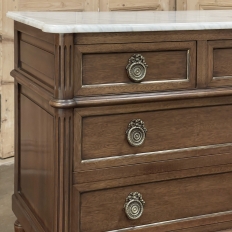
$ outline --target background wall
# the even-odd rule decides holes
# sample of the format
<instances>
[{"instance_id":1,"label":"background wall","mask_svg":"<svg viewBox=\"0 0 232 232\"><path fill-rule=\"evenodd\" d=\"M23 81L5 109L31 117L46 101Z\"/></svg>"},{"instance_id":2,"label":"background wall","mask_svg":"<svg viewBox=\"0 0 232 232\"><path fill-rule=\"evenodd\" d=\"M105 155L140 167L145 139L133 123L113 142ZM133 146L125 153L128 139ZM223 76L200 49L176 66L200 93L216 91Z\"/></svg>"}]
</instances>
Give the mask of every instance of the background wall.
<instances>
[{"instance_id":1,"label":"background wall","mask_svg":"<svg viewBox=\"0 0 232 232\"><path fill-rule=\"evenodd\" d=\"M232 9L232 0L176 0L176 9L179 10L218 10L216 9L223 10L227 10Z\"/></svg>"},{"instance_id":2,"label":"background wall","mask_svg":"<svg viewBox=\"0 0 232 232\"><path fill-rule=\"evenodd\" d=\"M14 127L13 120L14 122L13 102L14 98L13 87L13 79L10 75L10 72L13 68L13 20L6 18L6 12L9 11L110 11L133 10L205 10L228 9L232 9L232 0L141 0L67 0L0 0L0 93L1 97L0 99L1 103L0 126L0 158L6 158L14 155L14 148L13 144L14 140Z\"/></svg>"}]
</instances>

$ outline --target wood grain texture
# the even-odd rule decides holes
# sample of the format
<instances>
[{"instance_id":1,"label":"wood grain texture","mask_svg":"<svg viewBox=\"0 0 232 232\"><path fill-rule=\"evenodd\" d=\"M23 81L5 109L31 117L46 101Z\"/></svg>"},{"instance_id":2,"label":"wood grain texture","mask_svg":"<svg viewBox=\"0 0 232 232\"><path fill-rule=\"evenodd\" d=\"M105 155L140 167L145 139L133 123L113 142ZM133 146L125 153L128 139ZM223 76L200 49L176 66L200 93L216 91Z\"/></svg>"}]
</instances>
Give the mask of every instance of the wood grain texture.
<instances>
[{"instance_id":1,"label":"wood grain texture","mask_svg":"<svg viewBox=\"0 0 232 232\"><path fill-rule=\"evenodd\" d=\"M20 100L21 101L20 112L21 117L20 128L20 163L19 190L24 199L35 214L36 218L41 221L45 230L52 231L54 226L53 214L54 206L54 153L53 142L50 140L53 136L53 117L22 94ZM32 109L29 113L27 109ZM40 124L44 122L44 127Z\"/></svg>"},{"instance_id":2,"label":"wood grain texture","mask_svg":"<svg viewBox=\"0 0 232 232\"><path fill-rule=\"evenodd\" d=\"M69 11L73 10L82 11L84 10L84 0L68 0L64 1L56 0L52 0L48 1L44 0L37 1L39 0L18 0L18 7L19 11L55 11L60 10L65 11Z\"/></svg>"},{"instance_id":3,"label":"wood grain texture","mask_svg":"<svg viewBox=\"0 0 232 232\"><path fill-rule=\"evenodd\" d=\"M219 78L223 76L231 76L232 78L232 70L230 65L229 64L232 57L231 58L231 54L232 48L219 48L214 50L214 66L213 75L215 78Z\"/></svg>"},{"instance_id":4,"label":"wood grain texture","mask_svg":"<svg viewBox=\"0 0 232 232\"><path fill-rule=\"evenodd\" d=\"M30 36L38 39L50 44L54 45L55 39L55 34L45 33L38 29L15 21L14 25L15 29L19 32L21 32ZM26 37L22 36L22 39Z\"/></svg>"},{"instance_id":5,"label":"wood grain texture","mask_svg":"<svg viewBox=\"0 0 232 232\"><path fill-rule=\"evenodd\" d=\"M74 105L78 108L97 106L122 105L126 104L149 103L156 101L157 102L163 101L165 102L171 100L184 100L195 99L196 101L201 98L207 101L205 98L209 98L213 97L217 102L217 103L225 97L230 96L232 92L231 88L217 88L213 89L205 89L176 91L172 91L172 95L169 95L169 92L157 92L153 93L135 94L127 95L127 94L111 96L101 96L79 97L74 97ZM54 106L59 108L57 104ZM68 105L65 106L69 108ZM214 98L219 97L221 98Z\"/></svg>"},{"instance_id":6,"label":"wood grain texture","mask_svg":"<svg viewBox=\"0 0 232 232\"><path fill-rule=\"evenodd\" d=\"M25 201L19 193L19 191L12 196L12 209L16 216L19 221L20 219L20 222L22 226L25 231L33 231L44 232L44 228L34 215L34 211L33 213L28 206L25 202Z\"/></svg>"},{"instance_id":7,"label":"wood grain texture","mask_svg":"<svg viewBox=\"0 0 232 232\"><path fill-rule=\"evenodd\" d=\"M72 160L73 152L72 148L73 140L73 112L72 108L71 110L56 110L55 115L55 138L57 142L55 144L56 163L53 164L57 174L55 180L57 192L54 199L57 199L57 203L55 206L55 210L57 213L55 220L57 222L54 231L64 232L68 232L70 230L71 216L70 211L70 207L72 203L71 193L72 179L71 171L72 167Z\"/></svg>"},{"instance_id":8,"label":"wood grain texture","mask_svg":"<svg viewBox=\"0 0 232 232\"><path fill-rule=\"evenodd\" d=\"M75 63L82 64L82 69L79 68L76 77L83 76L77 79L78 84L75 89L75 95L90 95L114 93L143 92L150 92L164 90L194 88L196 83L196 46L195 42L190 42L174 43L157 43L123 44L119 44L83 46L76 46L75 59ZM141 83L135 83L129 79L126 70L129 58L135 54L140 54L144 56L148 65L146 77L144 79ZM82 57L80 60L80 54L81 53ZM80 89L77 88L82 85Z\"/></svg>"},{"instance_id":9,"label":"wood grain texture","mask_svg":"<svg viewBox=\"0 0 232 232\"><path fill-rule=\"evenodd\" d=\"M73 96L74 82L73 77L74 79L73 66L73 35L71 34L58 34L60 35L56 35L55 48L55 80L54 97L57 99L71 99Z\"/></svg>"},{"instance_id":10,"label":"wood grain texture","mask_svg":"<svg viewBox=\"0 0 232 232\"><path fill-rule=\"evenodd\" d=\"M23 70L24 71L30 73L31 75L38 76L42 76L37 73L38 72L39 72L44 76L51 79L54 79L54 66L55 62L54 55L51 53L45 51L27 43L26 43L22 41L20 43L20 51L19 61L21 65L20 65ZM40 62L35 62L37 61L32 58L36 56L42 61ZM46 78L45 80L41 79L46 82Z\"/></svg>"},{"instance_id":11,"label":"wood grain texture","mask_svg":"<svg viewBox=\"0 0 232 232\"><path fill-rule=\"evenodd\" d=\"M187 10L187 1L189 0L176 0L176 10L179 11Z\"/></svg>"},{"instance_id":12,"label":"wood grain texture","mask_svg":"<svg viewBox=\"0 0 232 232\"><path fill-rule=\"evenodd\" d=\"M174 2L171 0L147 0L143 1L135 0L131 0L127 1L123 0L100 0L99 4L100 8L99 7L100 11L117 11L130 10L128 11L135 10L157 10L161 11L168 10L174 10Z\"/></svg>"},{"instance_id":13,"label":"wood grain texture","mask_svg":"<svg viewBox=\"0 0 232 232\"><path fill-rule=\"evenodd\" d=\"M14 105L13 107L14 101L14 94L13 79L10 75L10 71L13 69L14 65L13 52L14 54L14 45L13 40L4 38L1 44L1 60L0 67L1 65L0 72L1 72L0 76L0 83L1 105L1 119L0 142L0 158L6 158L14 156L14 140L12 135L14 132Z\"/></svg>"},{"instance_id":14,"label":"wood grain texture","mask_svg":"<svg viewBox=\"0 0 232 232\"><path fill-rule=\"evenodd\" d=\"M166 182L162 182L139 185L122 188L117 188L91 192L81 194L81 231L86 231L91 232L112 230L131 227L172 220L216 213L230 211L232 207L230 197L232 193L228 186L232 187L231 173L226 173L226 174L206 176L199 178L198 177ZM137 191L141 193L145 201L144 212L141 218L134 220L128 220L123 209L126 198L130 192L135 192ZM90 223L94 219L94 224Z\"/></svg>"},{"instance_id":15,"label":"wood grain texture","mask_svg":"<svg viewBox=\"0 0 232 232\"><path fill-rule=\"evenodd\" d=\"M127 83L133 83L128 76L126 70L126 66L128 65L128 61L135 53L121 53L117 54L113 53L108 54L89 54L83 55L83 75L82 79L83 85L89 85ZM187 80L187 50L184 51L168 51L146 52L136 52L145 57L146 62L148 65L146 76L142 83L147 81L152 82L156 81ZM169 69L164 70L169 65Z\"/></svg>"},{"instance_id":16,"label":"wood grain texture","mask_svg":"<svg viewBox=\"0 0 232 232\"><path fill-rule=\"evenodd\" d=\"M232 30L219 30L180 32L120 33L73 34L61 35L44 33L31 27L16 23L15 38L15 69L12 73L15 79L16 156L15 175L15 191L13 197L13 210L25 231L52 232L71 232L116 230L121 231L170 231L199 232L223 230L231 228L232 222L231 185L232 165L231 161L232 127L230 116L232 109L231 86L208 88L207 64L209 59L208 44L216 41L227 42L231 40ZM119 90L111 94L109 83L117 84L118 78L126 83L125 77L119 73L114 76L113 66L102 68L103 60L111 59L118 62L122 57L135 52L156 53L155 59L152 55L148 63L158 63L160 67L157 81L153 72L147 87L142 92L135 88L123 93ZM132 191L141 191L146 202L144 214L138 221L129 221L125 216L123 209L125 198ZM25 51L26 57L33 59L27 68L43 64L42 71L46 70L48 76L54 72L54 82L49 85L42 81L38 73L30 74L20 69L20 39L28 51L35 49L38 56L33 57ZM141 147L130 147L127 141L125 132L130 121L136 118L142 118L148 130L145 142ZM171 81L186 80L183 75L187 70L181 68L186 59L183 53L190 49L192 85L192 89L186 86L181 89L168 89L164 84L169 81L163 75L173 78L166 69L170 68L171 72L182 74L179 78ZM82 71L89 74L83 88L104 86L104 91L95 92L90 88L81 96L76 94L82 87ZM230 67L223 62L222 56L230 57L229 53L216 53L217 72L228 71ZM163 82L160 91L148 90L151 83ZM50 100L56 103L60 107L52 108L49 104ZM95 73L88 68L97 67L97 76L92 78ZM227 66L220 70L220 63ZM72 101L70 108L64 106ZM106 73L111 73L110 77L106 79ZM171 55L174 51L177 61ZM51 63L51 53L55 61Z\"/></svg>"},{"instance_id":17,"label":"wood grain texture","mask_svg":"<svg viewBox=\"0 0 232 232\"><path fill-rule=\"evenodd\" d=\"M232 30L206 30L198 31L192 30L194 31L188 31L187 33L183 33L183 31L149 32L136 32L130 33L132 32L118 33L83 33L74 35L74 44L78 45L78 44L82 45L95 44L110 44L115 43L119 44L124 43L143 43L166 42L190 41L199 40L223 40L225 39L230 40L232 35ZM200 39L198 38L200 33Z\"/></svg>"},{"instance_id":18,"label":"wood grain texture","mask_svg":"<svg viewBox=\"0 0 232 232\"><path fill-rule=\"evenodd\" d=\"M6 17L6 13L9 11L17 11L18 9L18 2L17 0L15 1L2 1L2 6L1 10L2 18L2 28L1 33L6 40L10 39L13 40L14 34L13 26L14 22L12 19Z\"/></svg>"},{"instance_id":19,"label":"wood grain texture","mask_svg":"<svg viewBox=\"0 0 232 232\"><path fill-rule=\"evenodd\" d=\"M220 232L232 232L232 229L227 230L228 228L232 228L232 222L230 221L223 223L217 223L210 225L201 226L193 228L183 229L179 231L182 232L203 232L211 230L213 231ZM222 228L227 229L222 231L221 229L224 229Z\"/></svg>"},{"instance_id":20,"label":"wood grain texture","mask_svg":"<svg viewBox=\"0 0 232 232\"><path fill-rule=\"evenodd\" d=\"M232 135L230 132L232 130L231 125L230 112L232 112L232 106L216 106L214 107L209 107L190 109L184 109L165 111L158 111L142 113L127 114L103 116L89 117L83 118L83 129L82 127L83 135L82 160L102 158L117 156L122 156L132 154L137 154L157 151L172 150L176 149L227 143L231 142L230 138ZM144 144L138 147L133 147L128 144L126 137L126 132L128 125L133 119L141 119L145 124L147 130L146 138Z\"/></svg>"},{"instance_id":21,"label":"wood grain texture","mask_svg":"<svg viewBox=\"0 0 232 232\"><path fill-rule=\"evenodd\" d=\"M196 177L196 176L200 177L205 175L216 174L231 172L232 170L232 164L225 164L227 165L223 165L208 167L196 168L190 169L186 169L180 170L154 174L150 175L138 176L134 176L123 178L118 179L104 180L95 182L77 183L76 186L80 192L101 190L102 189L106 189L118 187L122 187L140 184L163 181L181 179L191 177Z\"/></svg>"},{"instance_id":22,"label":"wood grain texture","mask_svg":"<svg viewBox=\"0 0 232 232\"><path fill-rule=\"evenodd\" d=\"M2 74L1 85L3 85L6 83L13 83L13 79L10 75L10 73L14 66L14 58L12 55L14 52L14 45L13 40L4 40L3 38L2 45Z\"/></svg>"},{"instance_id":23,"label":"wood grain texture","mask_svg":"<svg viewBox=\"0 0 232 232\"><path fill-rule=\"evenodd\" d=\"M1 106L1 113L4 117L4 120L1 119L1 126L0 139L1 137L0 146L0 157L5 158L10 157L14 155L14 146L12 134L14 132L13 111L14 107L13 106L13 99L14 101L13 92L13 78L9 75L14 66L13 60L14 48L13 40L14 34L13 25L13 21L5 16L8 11L17 11L18 8L17 1L1 1L0 6L0 23L1 27L0 31L1 37L1 52L0 73L1 71L0 78Z\"/></svg>"},{"instance_id":24,"label":"wood grain texture","mask_svg":"<svg viewBox=\"0 0 232 232\"><path fill-rule=\"evenodd\" d=\"M214 167L218 165L223 166L231 163L230 159L231 153L229 149L231 149L231 145L227 147L228 151L223 151L226 147L214 147L196 150L192 149L186 150L181 152L176 151L168 153L158 153L155 155L150 154L143 157L143 163L135 162L131 165L126 164L125 160L121 159L120 160L121 165L116 166L117 164L112 164L111 163L112 167L104 168L97 168L100 166L95 164L96 170L86 170L82 171L78 169L73 175L73 182L76 184L83 184L89 182L94 182L108 180L114 182L119 178L128 178L127 182L133 177L138 179L131 183L134 183L139 180L144 182L150 180L154 179L158 180L169 179L172 173L176 173L179 171L189 170L189 173L195 169L200 169L204 167ZM133 162L131 160L130 164Z\"/></svg>"},{"instance_id":25,"label":"wood grain texture","mask_svg":"<svg viewBox=\"0 0 232 232\"><path fill-rule=\"evenodd\" d=\"M14 224L14 228L15 232L25 232L18 220L16 220L16 222Z\"/></svg>"},{"instance_id":26,"label":"wood grain texture","mask_svg":"<svg viewBox=\"0 0 232 232\"><path fill-rule=\"evenodd\" d=\"M208 52L207 41L203 40L199 40L201 41L197 41L197 87L199 88L203 88L207 86L208 82Z\"/></svg>"}]
</instances>

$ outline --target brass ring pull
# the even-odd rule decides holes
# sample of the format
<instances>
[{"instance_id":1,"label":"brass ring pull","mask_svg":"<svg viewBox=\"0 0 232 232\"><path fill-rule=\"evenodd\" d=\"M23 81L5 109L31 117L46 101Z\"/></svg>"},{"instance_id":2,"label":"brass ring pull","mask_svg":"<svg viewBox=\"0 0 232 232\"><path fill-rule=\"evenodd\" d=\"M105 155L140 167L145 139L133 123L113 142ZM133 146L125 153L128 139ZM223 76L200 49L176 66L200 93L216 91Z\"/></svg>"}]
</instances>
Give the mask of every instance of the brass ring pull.
<instances>
[{"instance_id":1,"label":"brass ring pull","mask_svg":"<svg viewBox=\"0 0 232 232\"><path fill-rule=\"evenodd\" d=\"M137 219L141 217L143 212L145 202L142 197L142 195L138 192L131 192L126 199L125 205L124 206L125 212L128 218L133 220Z\"/></svg>"},{"instance_id":2,"label":"brass ring pull","mask_svg":"<svg viewBox=\"0 0 232 232\"><path fill-rule=\"evenodd\" d=\"M146 70L148 66L145 61L145 59L142 55L138 54L134 54L129 60L129 62L126 68L127 70L128 77L133 81L136 82L140 82L145 78L146 74Z\"/></svg>"},{"instance_id":3,"label":"brass ring pull","mask_svg":"<svg viewBox=\"0 0 232 232\"><path fill-rule=\"evenodd\" d=\"M129 123L127 131L126 131L128 143L132 146L138 146L142 145L145 139L147 130L144 125L144 122L140 119L134 119Z\"/></svg>"}]
</instances>

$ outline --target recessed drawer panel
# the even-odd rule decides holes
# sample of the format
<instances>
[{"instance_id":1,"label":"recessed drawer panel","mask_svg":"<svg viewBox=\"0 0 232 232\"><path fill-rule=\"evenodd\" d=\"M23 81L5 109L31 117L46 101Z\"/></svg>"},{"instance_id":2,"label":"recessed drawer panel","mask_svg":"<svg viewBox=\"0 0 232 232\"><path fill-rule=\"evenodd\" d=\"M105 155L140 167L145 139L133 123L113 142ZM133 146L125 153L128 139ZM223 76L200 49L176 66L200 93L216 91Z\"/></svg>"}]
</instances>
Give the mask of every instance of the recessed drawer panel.
<instances>
[{"instance_id":1,"label":"recessed drawer panel","mask_svg":"<svg viewBox=\"0 0 232 232\"><path fill-rule=\"evenodd\" d=\"M82 160L86 160L103 158L107 158L115 156L125 156L131 154L139 154L159 151L163 151L194 147L204 146L229 143L232 141L232 105L226 106L218 106L166 110L146 112L123 114L84 117L82 123Z\"/></svg>"},{"instance_id":2,"label":"recessed drawer panel","mask_svg":"<svg viewBox=\"0 0 232 232\"><path fill-rule=\"evenodd\" d=\"M76 53L77 73L80 73L81 78L77 80L78 84L76 86L76 95L89 95L115 93L150 92L155 91L177 89L186 89L195 88L196 50L195 42L167 42L165 43L117 44L97 45L84 45L76 46Z\"/></svg>"},{"instance_id":3,"label":"recessed drawer panel","mask_svg":"<svg viewBox=\"0 0 232 232\"><path fill-rule=\"evenodd\" d=\"M81 222L80 231L85 232L95 232L116 230L124 228L131 228L136 226L153 224L153 229L147 231L153 231L156 227L163 226L160 224L154 225L153 223L165 222L176 223L172 220L192 218L203 215L206 219L208 215L232 210L232 203L231 199L232 191L232 173L222 174L189 178L161 182L157 182L124 187L115 188L104 190L94 191L81 193L79 199L79 194L74 195L74 202L76 202L74 213L75 217L79 214L78 210L80 205L80 220ZM142 194L138 196L137 192ZM166 230L157 230L161 232ZM131 197L130 193L134 193ZM80 198L80 203L77 202Z\"/></svg>"},{"instance_id":4,"label":"recessed drawer panel","mask_svg":"<svg viewBox=\"0 0 232 232\"><path fill-rule=\"evenodd\" d=\"M209 65L208 70L208 78L207 85L213 87L215 87L232 86L232 68L231 64L232 60L232 40L225 40L221 41L209 41L208 44L208 58L209 56L208 65Z\"/></svg>"},{"instance_id":5,"label":"recessed drawer panel","mask_svg":"<svg viewBox=\"0 0 232 232\"><path fill-rule=\"evenodd\" d=\"M177 160L184 161L180 169L200 167L201 161L197 163L196 160L191 165L187 165L187 160L210 155L214 155L227 154L231 153L232 137L232 105L219 105L212 99L207 99L208 103L212 105L201 107L201 101L192 100L184 103L184 106L177 102L162 102L152 103L148 105L144 104L97 107L75 109L74 126L74 171L77 172L81 170L92 170L104 168L164 161ZM207 165L207 159L201 164L203 166Z\"/></svg>"}]
</instances>

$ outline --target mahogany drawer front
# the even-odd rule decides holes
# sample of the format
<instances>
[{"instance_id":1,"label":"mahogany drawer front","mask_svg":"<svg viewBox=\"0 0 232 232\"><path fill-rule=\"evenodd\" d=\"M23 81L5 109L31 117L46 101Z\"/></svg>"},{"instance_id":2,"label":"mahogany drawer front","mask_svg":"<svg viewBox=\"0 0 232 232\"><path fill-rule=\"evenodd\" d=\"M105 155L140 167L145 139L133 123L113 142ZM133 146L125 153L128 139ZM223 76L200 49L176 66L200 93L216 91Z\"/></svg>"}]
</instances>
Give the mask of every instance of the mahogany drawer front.
<instances>
[{"instance_id":1,"label":"mahogany drawer front","mask_svg":"<svg viewBox=\"0 0 232 232\"><path fill-rule=\"evenodd\" d=\"M183 219L222 212L229 211L232 209L232 203L231 199L232 189L232 173L227 173L215 175L203 176L181 179L128 186L95 191L78 193L78 187L74 187L74 216L75 221L80 214L80 232L86 232L109 231L132 227L157 223L157 227L159 227L159 222L166 222L179 219ZM146 204L138 204L131 202L125 205L127 196L133 192L139 192ZM129 211L128 216L139 217L133 220L128 217L125 212L124 205L129 209L134 209L133 214ZM141 217L139 213L143 207L143 211Z\"/></svg>"},{"instance_id":2,"label":"mahogany drawer front","mask_svg":"<svg viewBox=\"0 0 232 232\"><path fill-rule=\"evenodd\" d=\"M187 89L194 88L196 84L196 42L193 41L189 42L175 42L153 43L116 44L96 45L79 45L75 47L75 59L77 79L75 86L75 95L93 95L115 93L151 92L155 91L181 89ZM145 58L142 63L141 56ZM130 58L134 60L129 64ZM139 83L135 82L139 79ZM140 78L145 77L140 80Z\"/></svg>"},{"instance_id":3,"label":"mahogany drawer front","mask_svg":"<svg viewBox=\"0 0 232 232\"><path fill-rule=\"evenodd\" d=\"M232 40L219 40L217 41L209 41L208 44L208 75L207 86L213 87L232 86L232 68L231 64L232 60Z\"/></svg>"}]
</instances>

